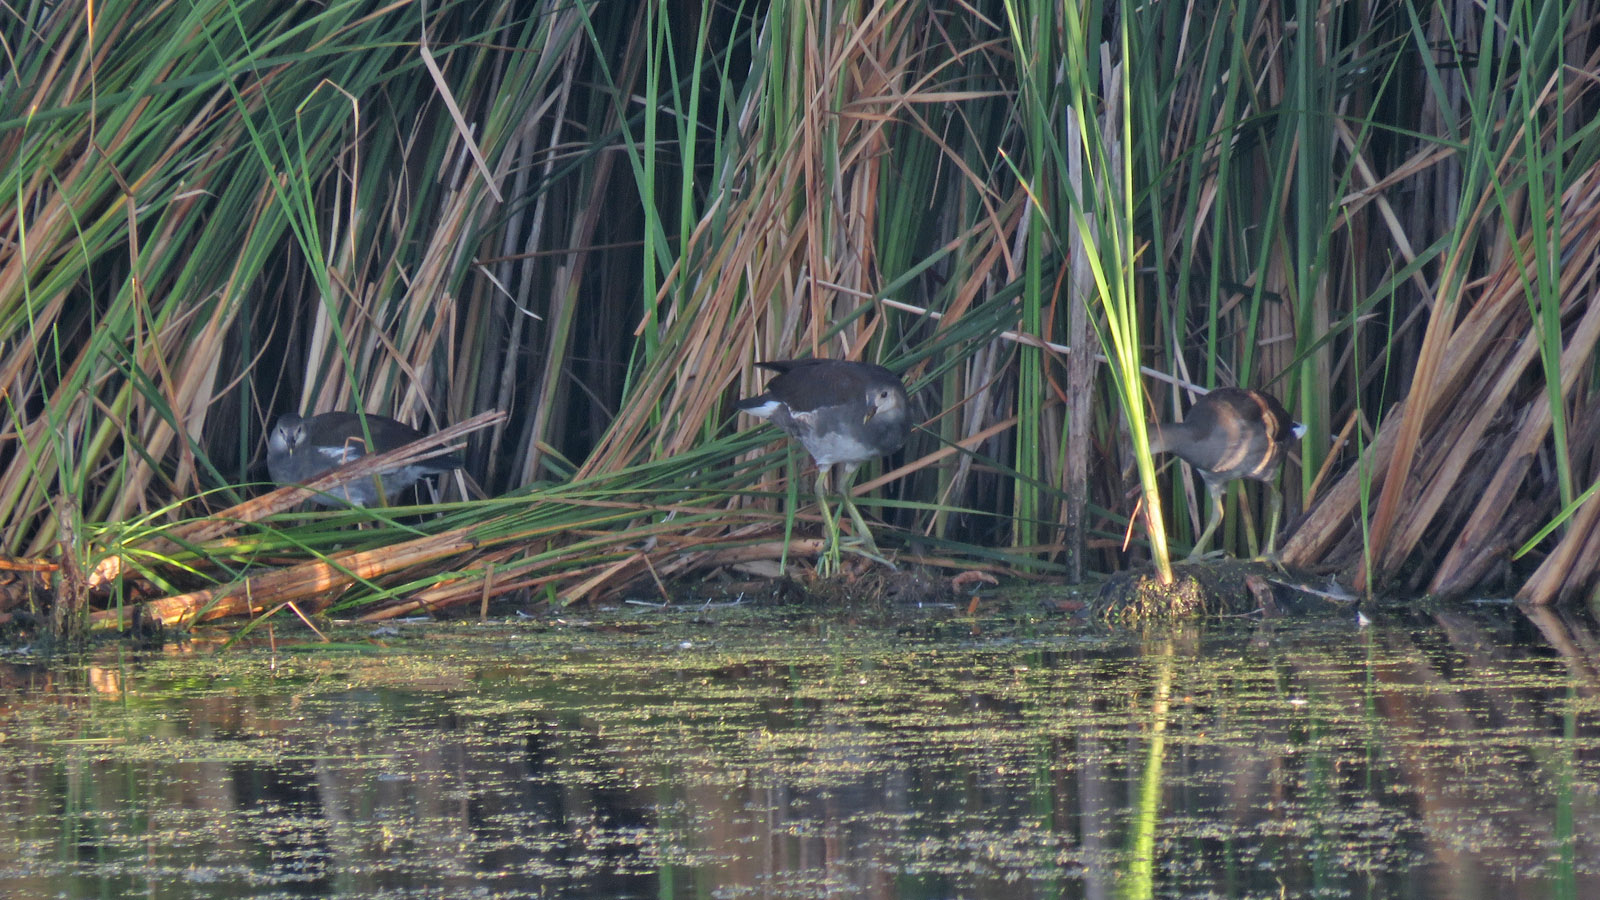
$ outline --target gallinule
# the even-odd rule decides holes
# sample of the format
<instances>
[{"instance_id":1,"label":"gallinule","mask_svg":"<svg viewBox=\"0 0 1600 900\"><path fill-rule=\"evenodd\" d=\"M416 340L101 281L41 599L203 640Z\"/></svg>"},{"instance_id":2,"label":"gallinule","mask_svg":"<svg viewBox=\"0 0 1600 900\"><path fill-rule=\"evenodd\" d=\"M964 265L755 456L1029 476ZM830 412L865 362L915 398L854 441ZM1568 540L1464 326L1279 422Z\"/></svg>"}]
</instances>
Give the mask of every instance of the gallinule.
<instances>
[{"instance_id":1,"label":"gallinule","mask_svg":"<svg viewBox=\"0 0 1600 900\"><path fill-rule=\"evenodd\" d=\"M818 465L816 490L829 541L822 570L837 569L840 539L838 524L825 500L825 484L835 465L844 469L835 486L868 557L883 561L866 525L851 498L848 485L856 469L864 463L897 450L905 443L910 431L908 395L899 377L882 366L859 362L816 358L756 363L760 367L778 372L761 395L741 400L737 406L749 414L772 422L803 445Z\"/></svg>"},{"instance_id":2,"label":"gallinule","mask_svg":"<svg viewBox=\"0 0 1600 900\"><path fill-rule=\"evenodd\" d=\"M362 417L348 412L329 412L305 418L290 413L280 416L269 435L267 462L271 479L281 485L303 483L367 454L369 434L372 442L372 452L385 452L424 437L422 433L396 420L371 414ZM381 473L382 497L392 498L424 476L448 472L464 465L460 457L452 454ZM333 506L350 504L363 507L375 503L380 496L378 478L355 479L311 500L320 506Z\"/></svg>"},{"instance_id":3,"label":"gallinule","mask_svg":"<svg viewBox=\"0 0 1600 900\"><path fill-rule=\"evenodd\" d=\"M1202 554L1223 516L1223 496L1227 483L1243 477L1267 483L1270 494L1265 558L1274 558L1276 531L1283 501L1275 480L1287 450L1304 435L1306 426L1294 421L1275 397L1253 390L1221 387L1203 396L1192 406L1184 422L1154 426L1149 437L1151 453L1171 452L1197 469L1206 483L1213 506L1209 520L1190 554L1191 559Z\"/></svg>"}]
</instances>

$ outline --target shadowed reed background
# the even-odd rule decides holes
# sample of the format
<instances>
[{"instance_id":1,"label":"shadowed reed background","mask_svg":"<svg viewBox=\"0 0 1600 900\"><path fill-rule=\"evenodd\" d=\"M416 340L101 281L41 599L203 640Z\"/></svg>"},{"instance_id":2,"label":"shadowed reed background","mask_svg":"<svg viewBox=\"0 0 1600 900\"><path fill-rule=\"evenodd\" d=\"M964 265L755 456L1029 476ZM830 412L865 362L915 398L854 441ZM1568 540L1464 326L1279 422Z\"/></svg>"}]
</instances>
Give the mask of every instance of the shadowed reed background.
<instances>
[{"instance_id":1,"label":"shadowed reed background","mask_svg":"<svg viewBox=\"0 0 1600 900\"><path fill-rule=\"evenodd\" d=\"M1539 602L1590 595L1598 560L1597 220L1594 3L1068 3L350 2L20 3L0 9L0 400L0 551L86 614L118 622L128 600L169 596L172 622L300 604L381 616L530 589L560 602L640 590L729 564L806 558L817 525L780 434L736 417L734 400L760 391L755 361L817 355L877 360L906 375L917 429L904 451L859 477L860 506L895 527L879 539L936 564L1075 579L1147 559L1150 532L1190 542L1206 514L1204 486L1188 471L1151 467L1140 421L1173 419L1190 400L1139 366L1208 386L1236 384L1272 391L1310 431L1285 469L1290 565L1327 567L1365 588L1448 593L1502 588ZM489 500L445 505L419 521L412 510L211 516L261 491L265 430L278 413L360 408L433 429L494 409L506 416L470 436L466 467ZM1260 492L1231 489L1221 542L1242 554L1260 529ZM1152 496L1121 550L1139 495L1119 474L1131 446ZM9 573L3 604L29 596Z\"/></svg>"}]
</instances>

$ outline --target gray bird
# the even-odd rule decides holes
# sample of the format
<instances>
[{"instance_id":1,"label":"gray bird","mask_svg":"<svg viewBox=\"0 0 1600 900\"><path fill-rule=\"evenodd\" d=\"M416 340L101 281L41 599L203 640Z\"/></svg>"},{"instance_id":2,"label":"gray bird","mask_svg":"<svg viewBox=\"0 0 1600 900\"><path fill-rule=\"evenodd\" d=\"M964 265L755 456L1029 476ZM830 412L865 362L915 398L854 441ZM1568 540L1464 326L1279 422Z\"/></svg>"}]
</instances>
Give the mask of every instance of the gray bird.
<instances>
[{"instance_id":1,"label":"gray bird","mask_svg":"<svg viewBox=\"0 0 1600 900\"><path fill-rule=\"evenodd\" d=\"M269 434L267 464L271 479L280 485L302 484L346 463L368 454L367 435L372 439L372 452L385 452L422 438L423 434L396 420L371 414L362 417L346 412L329 412L305 418L292 414L281 415ZM382 497L390 499L426 475L446 473L463 465L461 458L453 453L381 473ZM352 505L362 507L374 504L380 497L378 478L359 478L311 498L319 506Z\"/></svg>"},{"instance_id":2,"label":"gray bird","mask_svg":"<svg viewBox=\"0 0 1600 900\"><path fill-rule=\"evenodd\" d=\"M756 363L761 367L777 372L762 394L739 401L738 408L750 415L771 421L803 445L819 466L816 489L829 543L824 559L833 561L823 568L837 568L840 539L838 525L826 501L826 481L836 465L844 470L834 486L868 556L882 560L870 532L850 497L849 485L856 469L866 462L897 451L906 442L910 429L908 395L900 378L886 368L868 363L816 358Z\"/></svg>"}]
</instances>

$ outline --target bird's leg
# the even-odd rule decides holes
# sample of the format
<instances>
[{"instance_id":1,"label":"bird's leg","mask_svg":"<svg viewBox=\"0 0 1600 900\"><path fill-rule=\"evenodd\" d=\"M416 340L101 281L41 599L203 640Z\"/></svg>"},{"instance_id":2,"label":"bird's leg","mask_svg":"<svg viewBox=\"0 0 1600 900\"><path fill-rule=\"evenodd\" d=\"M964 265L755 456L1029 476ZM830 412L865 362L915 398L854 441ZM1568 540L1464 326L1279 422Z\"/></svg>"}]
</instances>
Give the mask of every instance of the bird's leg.
<instances>
[{"instance_id":1,"label":"bird's leg","mask_svg":"<svg viewBox=\"0 0 1600 900\"><path fill-rule=\"evenodd\" d=\"M840 542L856 546L849 547L850 551L894 569L893 563L883 557L872 536L870 529L854 503L851 493L851 484L855 470L854 466L845 464L845 469L838 488L842 505L852 522L854 534L850 540Z\"/></svg>"},{"instance_id":2,"label":"bird's leg","mask_svg":"<svg viewBox=\"0 0 1600 900\"><path fill-rule=\"evenodd\" d=\"M1281 571L1286 571L1278 560L1275 548L1276 535L1282 508L1282 494L1275 482L1268 482L1269 496L1269 509L1267 519L1266 546L1264 554L1259 559L1269 563Z\"/></svg>"},{"instance_id":3,"label":"bird's leg","mask_svg":"<svg viewBox=\"0 0 1600 900\"><path fill-rule=\"evenodd\" d=\"M864 544L872 553L876 553L877 549L865 524L853 501L851 494L851 486L856 466L846 463L838 488L842 504L850 516L854 529L854 535L850 542Z\"/></svg>"},{"instance_id":4,"label":"bird's leg","mask_svg":"<svg viewBox=\"0 0 1600 900\"><path fill-rule=\"evenodd\" d=\"M1206 526L1195 543L1188 557L1191 561L1202 557L1214 533L1220 524L1223 514L1223 495L1226 488L1225 484L1207 484L1208 492L1210 496L1212 509Z\"/></svg>"},{"instance_id":5,"label":"bird's leg","mask_svg":"<svg viewBox=\"0 0 1600 900\"><path fill-rule=\"evenodd\" d=\"M1269 482L1269 511L1267 520L1266 557L1276 557L1275 547L1276 535L1282 508L1282 494L1276 483Z\"/></svg>"},{"instance_id":6,"label":"bird's leg","mask_svg":"<svg viewBox=\"0 0 1600 900\"><path fill-rule=\"evenodd\" d=\"M841 499L852 521L854 535L852 542L863 546L868 554L875 556L879 553L870 530L854 502L849 485L850 477L846 475L846 484L841 493Z\"/></svg>"},{"instance_id":7,"label":"bird's leg","mask_svg":"<svg viewBox=\"0 0 1600 900\"><path fill-rule=\"evenodd\" d=\"M820 577L829 577L840 572L842 567L841 553L847 544L851 552L893 568L893 563L884 558L874 542L867 524L856 507L850 494L850 485L856 466L845 464L832 464L818 467L816 482L817 499L824 526L824 546L817 563L816 572ZM843 510L849 514L855 535L847 541L842 538L839 517L835 516L827 501L830 480L839 494ZM836 477L836 465L844 465L844 471Z\"/></svg>"},{"instance_id":8,"label":"bird's leg","mask_svg":"<svg viewBox=\"0 0 1600 900\"><path fill-rule=\"evenodd\" d=\"M841 567L840 552L840 536L838 522L834 517L826 500L827 483L834 466L819 467L816 482L816 490L819 507L824 523L824 547L817 566L817 573L825 577L839 572Z\"/></svg>"},{"instance_id":9,"label":"bird's leg","mask_svg":"<svg viewBox=\"0 0 1600 900\"><path fill-rule=\"evenodd\" d=\"M876 557L880 554L869 529L854 503L847 490L841 496L842 502L851 519L856 536L853 542L862 545L868 555Z\"/></svg>"}]
</instances>

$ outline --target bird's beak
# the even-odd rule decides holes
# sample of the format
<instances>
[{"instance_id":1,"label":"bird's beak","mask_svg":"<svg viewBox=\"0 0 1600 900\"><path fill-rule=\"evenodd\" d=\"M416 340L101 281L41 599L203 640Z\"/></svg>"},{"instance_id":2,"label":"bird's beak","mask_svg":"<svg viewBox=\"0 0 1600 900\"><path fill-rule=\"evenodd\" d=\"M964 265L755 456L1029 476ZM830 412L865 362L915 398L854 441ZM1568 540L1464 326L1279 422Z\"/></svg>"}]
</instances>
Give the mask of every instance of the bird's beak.
<instances>
[{"instance_id":1,"label":"bird's beak","mask_svg":"<svg viewBox=\"0 0 1600 900\"><path fill-rule=\"evenodd\" d=\"M866 424L871 420L878 410L877 405L870 405L862 421L862 424Z\"/></svg>"}]
</instances>

